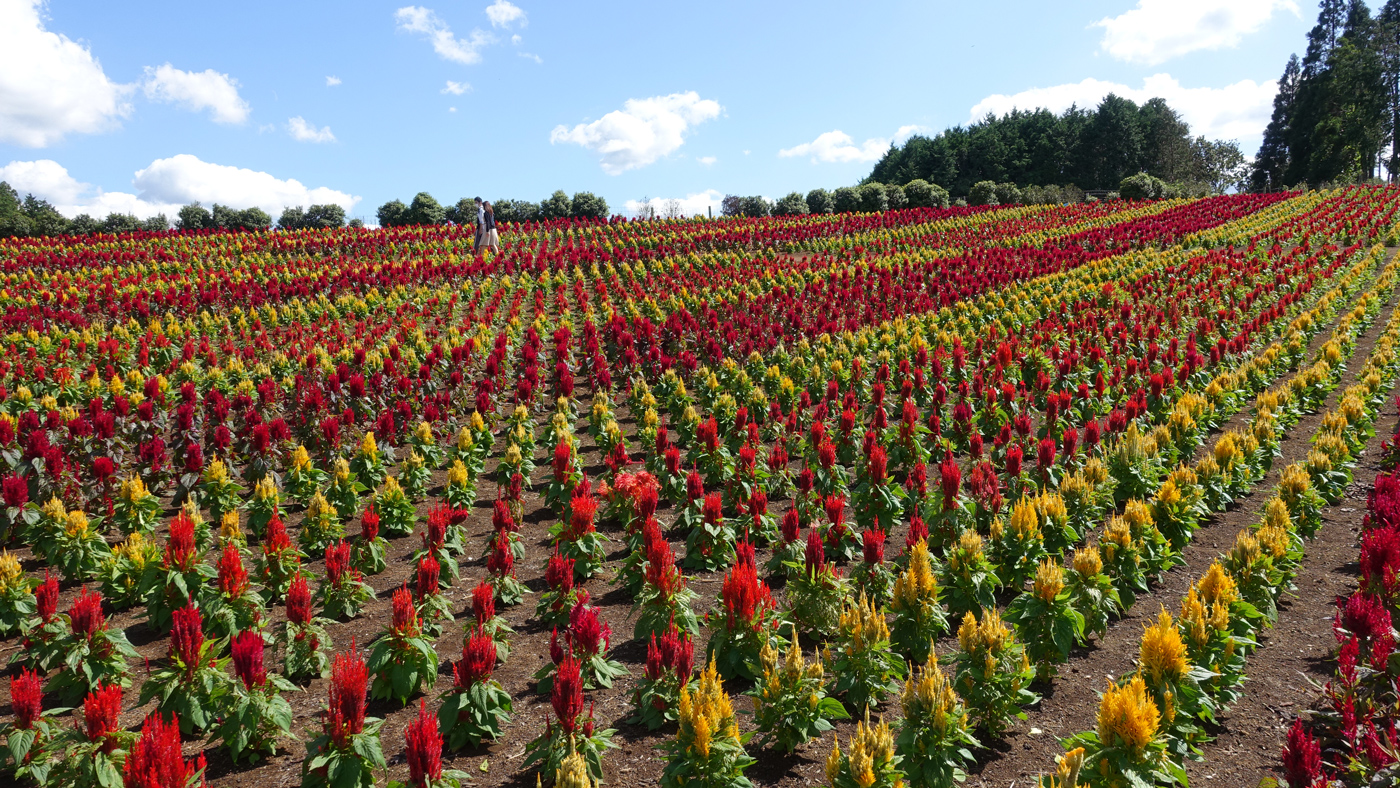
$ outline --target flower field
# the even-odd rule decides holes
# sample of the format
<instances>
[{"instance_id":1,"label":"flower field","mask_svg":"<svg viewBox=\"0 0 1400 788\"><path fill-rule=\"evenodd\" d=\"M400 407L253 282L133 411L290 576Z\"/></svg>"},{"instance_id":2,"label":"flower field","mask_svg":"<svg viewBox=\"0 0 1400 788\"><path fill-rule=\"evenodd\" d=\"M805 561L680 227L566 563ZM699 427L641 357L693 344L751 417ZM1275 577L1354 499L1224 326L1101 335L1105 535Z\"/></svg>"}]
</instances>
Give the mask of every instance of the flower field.
<instances>
[{"instance_id":1,"label":"flower field","mask_svg":"<svg viewBox=\"0 0 1400 788\"><path fill-rule=\"evenodd\" d=\"M1255 785L1268 774L1296 788L1326 775L1362 786L1396 764L1394 610L1400 561L1396 480L1383 475L1365 502L1400 376L1399 188L1357 187L1331 191L709 221L552 221L503 227L501 253L474 257L469 227L131 234L0 240L0 537L0 654L9 666L10 707L0 718L0 767L24 784L156 788L190 785L417 786L550 784L1000 786ZM1360 550L1363 578L1326 579ZM1305 704L1321 709L1289 731Z\"/></svg>"}]
</instances>

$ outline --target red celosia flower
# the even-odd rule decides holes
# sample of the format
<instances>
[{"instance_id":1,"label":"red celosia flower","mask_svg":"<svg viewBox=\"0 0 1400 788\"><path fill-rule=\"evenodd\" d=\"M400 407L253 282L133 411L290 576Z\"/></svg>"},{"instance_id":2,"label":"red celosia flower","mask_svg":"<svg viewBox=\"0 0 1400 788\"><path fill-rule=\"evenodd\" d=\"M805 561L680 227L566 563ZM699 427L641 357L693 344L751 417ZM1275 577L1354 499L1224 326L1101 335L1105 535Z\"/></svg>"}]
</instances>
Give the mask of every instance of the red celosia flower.
<instances>
[{"instance_id":1,"label":"red celosia flower","mask_svg":"<svg viewBox=\"0 0 1400 788\"><path fill-rule=\"evenodd\" d=\"M360 541L367 543L372 542L378 538L380 523L380 518L373 506L369 506L362 512L361 519Z\"/></svg>"},{"instance_id":2,"label":"red celosia flower","mask_svg":"<svg viewBox=\"0 0 1400 788\"><path fill-rule=\"evenodd\" d=\"M492 538L492 552L487 561L487 570L495 577L505 577L513 574L513 567L514 557L510 547L510 539L507 531L497 530Z\"/></svg>"},{"instance_id":3,"label":"red celosia flower","mask_svg":"<svg viewBox=\"0 0 1400 788\"><path fill-rule=\"evenodd\" d=\"M28 485L23 477L13 473L6 476L3 481L3 498L6 508L23 508L28 502Z\"/></svg>"},{"instance_id":4,"label":"red celosia flower","mask_svg":"<svg viewBox=\"0 0 1400 788\"><path fill-rule=\"evenodd\" d=\"M35 721L39 719L42 713L43 677L29 668L22 668L18 676L11 678L10 686L11 698L11 707L15 715L15 727L22 730L32 729Z\"/></svg>"},{"instance_id":5,"label":"red celosia flower","mask_svg":"<svg viewBox=\"0 0 1400 788\"><path fill-rule=\"evenodd\" d=\"M228 599L241 598L248 588L248 573L244 567L241 554L234 544L227 543L217 565L218 571L218 584L221 594Z\"/></svg>"},{"instance_id":6,"label":"red celosia flower","mask_svg":"<svg viewBox=\"0 0 1400 788\"><path fill-rule=\"evenodd\" d=\"M919 515L915 514L911 521L908 533L906 537L906 547L911 547L919 541L927 541L929 534L927 526Z\"/></svg>"},{"instance_id":7,"label":"red celosia flower","mask_svg":"<svg viewBox=\"0 0 1400 788\"><path fill-rule=\"evenodd\" d=\"M472 591L472 602L475 619L479 625L484 625L495 617L494 589L482 579Z\"/></svg>"},{"instance_id":8,"label":"red celosia flower","mask_svg":"<svg viewBox=\"0 0 1400 788\"><path fill-rule=\"evenodd\" d=\"M570 540L576 540L587 534L595 531L594 521L598 507L597 499L593 495L590 482L585 479L574 487L570 502L570 525L564 537Z\"/></svg>"},{"instance_id":9,"label":"red celosia flower","mask_svg":"<svg viewBox=\"0 0 1400 788\"><path fill-rule=\"evenodd\" d=\"M1381 600L1377 597L1358 591L1341 603L1335 617L1334 629L1339 643L1344 640L1344 632L1352 633L1365 642L1383 633L1388 633L1392 630L1390 614Z\"/></svg>"},{"instance_id":10,"label":"red celosia flower","mask_svg":"<svg viewBox=\"0 0 1400 788\"><path fill-rule=\"evenodd\" d=\"M884 483L887 475L887 453L883 446L876 444L869 450L868 473L872 484L879 485Z\"/></svg>"},{"instance_id":11,"label":"red celosia flower","mask_svg":"<svg viewBox=\"0 0 1400 788\"><path fill-rule=\"evenodd\" d=\"M188 676L192 676L195 670L199 667L200 653L204 640L202 628L202 616L198 608L191 601L186 606L173 611L172 616L171 643L168 651L172 659L177 660L185 667Z\"/></svg>"},{"instance_id":12,"label":"red celosia flower","mask_svg":"<svg viewBox=\"0 0 1400 788\"><path fill-rule=\"evenodd\" d=\"M235 635L232 641L232 658L235 674L249 690L263 685L267 678L267 672L264 666L264 641L261 634L251 631L244 631Z\"/></svg>"},{"instance_id":13,"label":"red celosia flower","mask_svg":"<svg viewBox=\"0 0 1400 788\"><path fill-rule=\"evenodd\" d=\"M701 498L704 496L704 485L703 480L697 471L692 469L686 478L686 489L688 502L692 502Z\"/></svg>"},{"instance_id":14,"label":"red celosia flower","mask_svg":"<svg viewBox=\"0 0 1400 788\"><path fill-rule=\"evenodd\" d=\"M1053 465L1055 460L1056 448L1053 438L1045 437L1039 443L1037 449L1037 462L1038 470L1043 474L1047 472Z\"/></svg>"},{"instance_id":15,"label":"red celosia flower","mask_svg":"<svg viewBox=\"0 0 1400 788\"><path fill-rule=\"evenodd\" d=\"M723 521L723 500L720 492L714 492L706 495L702 508L702 513L705 523L712 525L720 525Z\"/></svg>"},{"instance_id":16,"label":"red celosia flower","mask_svg":"<svg viewBox=\"0 0 1400 788\"><path fill-rule=\"evenodd\" d=\"M338 543L327 546L325 553L325 561L328 579L333 586L340 586L347 574L352 572L351 567L351 547L341 539Z\"/></svg>"},{"instance_id":17,"label":"red celosia flower","mask_svg":"<svg viewBox=\"0 0 1400 788\"><path fill-rule=\"evenodd\" d=\"M292 545L284 523L275 511L267 526L263 541L263 552L265 556L273 556L291 549Z\"/></svg>"},{"instance_id":18,"label":"red celosia flower","mask_svg":"<svg viewBox=\"0 0 1400 788\"><path fill-rule=\"evenodd\" d=\"M286 599L286 614L289 621L296 624L305 625L311 621L311 595L306 578L298 571L291 581Z\"/></svg>"},{"instance_id":19,"label":"red celosia flower","mask_svg":"<svg viewBox=\"0 0 1400 788\"><path fill-rule=\"evenodd\" d=\"M419 623L413 597L406 586L402 587L394 592L392 599L392 629L396 632L406 635L416 635L419 630Z\"/></svg>"},{"instance_id":20,"label":"red celosia flower","mask_svg":"<svg viewBox=\"0 0 1400 788\"><path fill-rule=\"evenodd\" d=\"M425 701L420 700L420 709L414 720L410 722L405 731L407 745L406 758L409 768L410 784L416 788L429 788L442 778L442 756L443 742L435 716L427 711Z\"/></svg>"},{"instance_id":21,"label":"red celosia flower","mask_svg":"<svg viewBox=\"0 0 1400 788\"><path fill-rule=\"evenodd\" d=\"M845 500L843 496L835 495L831 495L826 497L823 501L823 507L828 518L834 526L844 523L844 518Z\"/></svg>"},{"instance_id":22,"label":"red celosia flower","mask_svg":"<svg viewBox=\"0 0 1400 788\"><path fill-rule=\"evenodd\" d=\"M502 499L498 499L494 502L493 509L493 527L498 531L506 530L511 531L517 530L517 526L511 514L508 501Z\"/></svg>"},{"instance_id":23,"label":"red celosia flower","mask_svg":"<svg viewBox=\"0 0 1400 788\"><path fill-rule=\"evenodd\" d=\"M862 536L863 558L865 563L872 566L882 563L884 559L884 547L887 535L885 531L878 528L872 528L865 531Z\"/></svg>"},{"instance_id":24,"label":"red celosia flower","mask_svg":"<svg viewBox=\"0 0 1400 788\"><path fill-rule=\"evenodd\" d=\"M430 554L424 556L419 560L416 577L416 594L419 601L439 592L440 564L434 556Z\"/></svg>"},{"instance_id":25,"label":"red celosia flower","mask_svg":"<svg viewBox=\"0 0 1400 788\"><path fill-rule=\"evenodd\" d=\"M564 654L557 666L551 693L551 703L561 726L570 735L576 730L583 707L583 686L579 661L569 654Z\"/></svg>"},{"instance_id":26,"label":"red celosia flower","mask_svg":"<svg viewBox=\"0 0 1400 788\"><path fill-rule=\"evenodd\" d=\"M581 600L571 609L568 630L569 639L575 651L590 656L605 652L610 644L611 627L600 618L596 608L590 606Z\"/></svg>"},{"instance_id":27,"label":"red celosia flower","mask_svg":"<svg viewBox=\"0 0 1400 788\"><path fill-rule=\"evenodd\" d=\"M735 561L736 565L745 564L752 564L756 565L756 552L754 546L746 533L742 539L736 545L736 557ZM669 545L666 550L669 554Z\"/></svg>"},{"instance_id":28,"label":"red celosia flower","mask_svg":"<svg viewBox=\"0 0 1400 788\"><path fill-rule=\"evenodd\" d=\"M563 557L557 550L550 559L546 568L545 579L551 589L562 595L573 589L574 585L574 559Z\"/></svg>"},{"instance_id":29,"label":"red celosia flower","mask_svg":"<svg viewBox=\"0 0 1400 788\"><path fill-rule=\"evenodd\" d=\"M122 696L122 687L116 684L100 684L96 689L89 692L84 701L84 712L85 732L89 741L98 742L108 738L108 734L118 731L118 720L121 712ZM116 747L117 741L108 739L103 746L103 752L110 752Z\"/></svg>"},{"instance_id":30,"label":"red celosia flower","mask_svg":"<svg viewBox=\"0 0 1400 788\"><path fill-rule=\"evenodd\" d=\"M194 522L182 509L170 523L170 531L165 553L165 567L170 568L177 568L183 571L190 571L196 559L195 526Z\"/></svg>"},{"instance_id":31,"label":"red celosia flower","mask_svg":"<svg viewBox=\"0 0 1400 788\"><path fill-rule=\"evenodd\" d=\"M368 673L363 656L356 650L352 640L351 650L347 653L338 653L333 658L329 689L329 702L325 722L325 730L337 749L343 749L352 735L359 734L363 729L365 716Z\"/></svg>"},{"instance_id":32,"label":"red celosia flower","mask_svg":"<svg viewBox=\"0 0 1400 788\"><path fill-rule=\"evenodd\" d=\"M825 566L825 555L821 537L815 528L809 531L805 552L805 558L806 570L809 578L815 577Z\"/></svg>"},{"instance_id":33,"label":"red celosia flower","mask_svg":"<svg viewBox=\"0 0 1400 788\"><path fill-rule=\"evenodd\" d=\"M140 738L128 754L123 767L124 788L184 788L202 767L200 763L187 762L182 756L182 745L178 722L173 715L169 722L164 721L159 712L154 712L145 719Z\"/></svg>"},{"instance_id":34,"label":"red celosia flower","mask_svg":"<svg viewBox=\"0 0 1400 788\"><path fill-rule=\"evenodd\" d=\"M74 635L89 639L95 632L106 629L106 621L102 606L102 597L100 593L89 593L84 586L79 592L78 596L69 610L70 624Z\"/></svg>"},{"instance_id":35,"label":"red celosia flower","mask_svg":"<svg viewBox=\"0 0 1400 788\"><path fill-rule=\"evenodd\" d=\"M796 508L789 508L785 513L782 522L780 526L782 538L785 544L790 544L800 538L800 516Z\"/></svg>"},{"instance_id":36,"label":"red celosia flower","mask_svg":"<svg viewBox=\"0 0 1400 788\"><path fill-rule=\"evenodd\" d=\"M60 589L58 580L50 574L50 572L46 567L44 581L35 588L36 608L41 619L45 624L52 619L57 612L58 598Z\"/></svg>"},{"instance_id":37,"label":"red celosia flower","mask_svg":"<svg viewBox=\"0 0 1400 788\"><path fill-rule=\"evenodd\" d=\"M438 506L429 511L424 531L421 535L425 550L434 551L440 549L445 541L447 528L450 518L450 509L444 506Z\"/></svg>"},{"instance_id":38,"label":"red celosia flower","mask_svg":"<svg viewBox=\"0 0 1400 788\"><path fill-rule=\"evenodd\" d=\"M1301 718L1296 718L1289 732L1282 753L1285 778L1290 788L1313 788L1323 774L1320 743L1305 729Z\"/></svg>"},{"instance_id":39,"label":"red celosia flower","mask_svg":"<svg viewBox=\"0 0 1400 788\"><path fill-rule=\"evenodd\" d=\"M563 483L572 464L573 454L572 444L562 437L555 449L552 462L552 470L555 481Z\"/></svg>"},{"instance_id":40,"label":"red celosia flower","mask_svg":"<svg viewBox=\"0 0 1400 788\"><path fill-rule=\"evenodd\" d=\"M468 632L464 641L462 659L454 665L454 679L457 687L465 689L491 677L497 657L497 647L493 638L478 624Z\"/></svg>"}]
</instances>

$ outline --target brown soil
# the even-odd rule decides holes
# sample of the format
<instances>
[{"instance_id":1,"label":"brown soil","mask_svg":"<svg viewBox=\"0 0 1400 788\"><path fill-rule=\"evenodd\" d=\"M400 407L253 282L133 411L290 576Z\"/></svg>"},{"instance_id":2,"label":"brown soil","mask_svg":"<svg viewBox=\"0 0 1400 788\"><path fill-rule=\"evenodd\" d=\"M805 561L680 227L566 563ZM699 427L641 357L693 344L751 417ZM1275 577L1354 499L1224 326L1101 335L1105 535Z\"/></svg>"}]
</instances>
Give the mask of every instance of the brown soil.
<instances>
[{"instance_id":1,"label":"brown soil","mask_svg":"<svg viewBox=\"0 0 1400 788\"><path fill-rule=\"evenodd\" d=\"M1353 579L1344 569L1354 558L1354 534L1375 464L1364 458L1348 501L1327 514L1329 526L1308 550L1306 563L1298 579L1299 597L1285 602L1278 627L1263 638L1263 648L1250 660L1248 694L1224 720L1219 740L1207 750L1207 762L1193 768L1192 776L1231 785L1254 785L1277 753L1279 730L1305 695L1299 671L1316 674L1332 643L1327 623L1334 595L1346 593ZM1053 768L1057 737L1092 728L1104 679L1132 669L1143 617L1154 615L1161 603L1174 611L1189 584L1230 544L1237 530L1254 522L1282 467L1303 455L1320 418L1313 415L1296 424L1282 444L1283 456L1252 496L1204 524L1185 553L1186 565L1166 574L1104 638L1076 651L1051 686L1036 687L1046 698L1000 740L989 742L967 783L971 786L1032 786L1039 771ZM664 762L654 747L674 735L674 725L653 733L624 723L632 715L632 693L645 659L645 646L632 639L631 600L609 582L626 553L615 525L599 527L610 537L608 565L586 586L614 634L611 656L631 671L611 688L589 692L599 726L617 728L616 745L604 760L607 783L657 784ZM542 733L552 712L547 697L536 693L533 675L548 659L549 631L533 618L535 595L520 605L500 611L515 630L510 658L494 675L513 697L514 717L499 742L444 755L446 766L470 773L476 786L533 786L534 772L523 768L525 744ZM256 764L234 764L215 742L193 739L186 743L186 755L205 751L211 786L298 786L306 742L317 735L328 682L317 679L289 698L295 711L294 734L273 757ZM420 544L415 536L391 540L388 570L368 580L379 596L358 618L328 628L339 651L354 642L365 649L389 619L390 593L413 576L411 556ZM792 755L749 749L760 760L746 772L756 786L804 786L824 782L822 763L831 746L831 736L803 745ZM466 526L469 559L461 561L461 579L445 592L460 622L470 615L470 589L487 574L479 557L491 534L492 473L482 472L480 498ZM536 595L542 588L551 517L537 494L526 492L522 535L528 551L516 567L520 577ZM388 779L406 780L403 730L417 710L419 697L404 708L395 703L370 703L370 715L386 719L380 736L389 762ZM152 663L165 658L170 641L149 630L135 610L112 615L112 626L125 630L141 655ZM437 644L442 673L435 688L422 697L434 711L437 694L451 685L450 661L461 656L462 624L449 622ZM700 612L709 609L718 595L723 573L686 573ZM146 668L136 664L121 723L135 729L151 708L134 706ZM1394 302L1358 342L1350 370L1361 367ZM744 682L729 682L743 730L752 730ZM419 520L440 497L444 473L436 473ZM584 455L590 477L597 478L603 466L596 450ZM17 637L0 641L0 661L21 648ZM844 742L854 733L854 723L842 722L836 731ZM65 586L59 609L66 609L78 588ZM324 575L324 561L308 562L309 576ZM1396 420L1389 412L1377 429L1388 435ZM666 525L675 517L664 501L658 518ZM269 610L275 626L285 619L281 605ZM673 550L684 555L684 541L671 534ZM294 535L301 515L292 513L287 522ZM773 512L780 516L787 502L772 500ZM901 544L903 531L890 535L890 544ZM702 652L708 633L701 632L696 652ZM543 460L537 481L549 473ZM25 569L42 569L31 558ZM951 638L945 638L938 650L946 651Z\"/></svg>"}]
</instances>

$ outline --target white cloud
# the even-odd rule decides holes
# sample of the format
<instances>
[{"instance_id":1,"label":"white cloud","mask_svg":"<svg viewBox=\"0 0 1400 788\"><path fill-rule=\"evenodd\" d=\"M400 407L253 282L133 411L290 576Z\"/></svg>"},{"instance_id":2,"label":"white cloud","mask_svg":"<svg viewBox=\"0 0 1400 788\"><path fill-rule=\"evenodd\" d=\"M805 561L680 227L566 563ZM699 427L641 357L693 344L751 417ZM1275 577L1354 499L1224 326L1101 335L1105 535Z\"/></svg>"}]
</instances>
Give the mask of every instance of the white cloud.
<instances>
[{"instance_id":1,"label":"white cloud","mask_svg":"<svg viewBox=\"0 0 1400 788\"><path fill-rule=\"evenodd\" d=\"M493 36L478 29L473 30L469 40L463 40L456 37L446 23L433 10L419 6L409 6L398 9L394 16L400 30L425 35L431 40L435 51L446 60L464 64L473 64L481 61L480 49L496 40Z\"/></svg>"},{"instance_id":2,"label":"white cloud","mask_svg":"<svg viewBox=\"0 0 1400 788\"><path fill-rule=\"evenodd\" d=\"M116 127L133 109L128 100L132 86L115 83L106 76L100 64L87 47L60 34L46 30L41 16L42 0L8 0L0 4L0 141L28 147L43 147L57 142L69 133L99 133Z\"/></svg>"},{"instance_id":3,"label":"white cloud","mask_svg":"<svg viewBox=\"0 0 1400 788\"><path fill-rule=\"evenodd\" d=\"M542 58L538 55L526 52L521 52L517 53L520 57L532 60L538 64L542 64Z\"/></svg>"},{"instance_id":4,"label":"white cloud","mask_svg":"<svg viewBox=\"0 0 1400 788\"><path fill-rule=\"evenodd\" d=\"M714 165L717 161L717 157L713 156L704 156L698 158L697 161L701 164L707 167Z\"/></svg>"},{"instance_id":5,"label":"white cloud","mask_svg":"<svg viewBox=\"0 0 1400 788\"><path fill-rule=\"evenodd\" d=\"M444 94L461 95L473 89L470 84L463 82L461 83L448 80L444 88L440 92Z\"/></svg>"},{"instance_id":6,"label":"white cloud","mask_svg":"<svg viewBox=\"0 0 1400 788\"><path fill-rule=\"evenodd\" d=\"M1101 49L1115 59L1152 66L1196 50L1212 50L1236 47L1243 37L1259 30L1277 11L1286 10L1298 16L1300 11L1294 0L1138 0L1137 7L1116 17L1102 19L1090 26L1104 28Z\"/></svg>"},{"instance_id":7,"label":"white cloud","mask_svg":"<svg viewBox=\"0 0 1400 788\"><path fill-rule=\"evenodd\" d=\"M455 107L449 107L448 110L449 113L453 113L457 112L457 108Z\"/></svg>"},{"instance_id":8,"label":"white cloud","mask_svg":"<svg viewBox=\"0 0 1400 788\"><path fill-rule=\"evenodd\" d=\"M335 76L326 76L326 86L330 87L337 86L342 84L342 80Z\"/></svg>"},{"instance_id":9,"label":"white cloud","mask_svg":"<svg viewBox=\"0 0 1400 788\"><path fill-rule=\"evenodd\" d=\"M141 191L140 198L150 202L182 204L198 200L207 205L216 202L240 209L257 206L276 216L282 208L290 206L335 203L350 211L362 198L325 187L309 188L294 179L283 180L265 172L205 162L190 154L180 154L172 157L157 160L147 167L136 172L133 183Z\"/></svg>"},{"instance_id":10,"label":"white cloud","mask_svg":"<svg viewBox=\"0 0 1400 788\"><path fill-rule=\"evenodd\" d=\"M497 0L493 4L487 7L485 11L493 27L508 28L518 21L521 27L527 26L528 22L526 12L507 0Z\"/></svg>"},{"instance_id":11,"label":"white cloud","mask_svg":"<svg viewBox=\"0 0 1400 788\"><path fill-rule=\"evenodd\" d=\"M893 143L901 143L915 135L926 135L933 131L930 127L914 124L900 126L893 139Z\"/></svg>"},{"instance_id":12,"label":"white cloud","mask_svg":"<svg viewBox=\"0 0 1400 788\"><path fill-rule=\"evenodd\" d=\"M511 38L511 44L517 45L521 43L523 39L519 34L514 34Z\"/></svg>"},{"instance_id":13,"label":"white cloud","mask_svg":"<svg viewBox=\"0 0 1400 788\"><path fill-rule=\"evenodd\" d=\"M244 122L250 113L250 106L238 95L238 80L210 69L200 72L188 72L177 69L167 62L158 68L145 68L146 80L143 86L145 95L153 100L175 103L192 112L209 109L214 122L236 124Z\"/></svg>"},{"instance_id":14,"label":"white cloud","mask_svg":"<svg viewBox=\"0 0 1400 788\"><path fill-rule=\"evenodd\" d=\"M319 129L299 115L288 120L288 132L296 141L319 143L334 142L336 139L328 125Z\"/></svg>"},{"instance_id":15,"label":"white cloud","mask_svg":"<svg viewBox=\"0 0 1400 788\"><path fill-rule=\"evenodd\" d=\"M592 122L571 127L560 125L552 129L550 143L574 143L600 155L602 170L612 175L648 165L680 148L690 127L718 116L723 111L717 101L700 98L695 91L641 99L628 99L621 110L615 110Z\"/></svg>"},{"instance_id":16,"label":"white cloud","mask_svg":"<svg viewBox=\"0 0 1400 788\"><path fill-rule=\"evenodd\" d=\"M710 211L718 212L724 195L716 189L709 189L701 192L690 194L683 198L652 198L644 201L628 200L624 205L627 212L634 215L642 214L649 207L656 217L673 217L703 215Z\"/></svg>"},{"instance_id":17,"label":"white cloud","mask_svg":"<svg viewBox=\"0 0 1400 788\"><path fill-rule=\"evenodd\" d=\"M791 148L779 150L779 157L793 157L810 156L812 163L835 163L872 162L878 160L890 146L891 142L888 138L869 138L861 146L856 146L851 136L839 130L834 130L819 135L813 142L800 144Z\"/></svg>"},{"instance_id":18,"label":"white cloud","mask_svg":"<svg viewBox=\"0 0 1400 788\"><path fill-rule=\"evenodd\" d=\"M181 154L170 158L156 160L150 166L135 173L134 184L141 193L109 192L77 180L62 166L53 160L14 161L0 169L0 179L8 182L22 194L31 193L52 203L63 215L71 217L84 212L101 219L111 212L136 215L143 218L161 213L172 219L182 205L198 200L207 206L217 202L238 209L260 206L275 218L285 206L336 203L349 211L360 201L360 197L327 188L308 189L296 180L280 180L267 173L204 162L191 155Z\"/></svg>"},{"instance_id":19,"label":"white cloud","mask_svg":"<svg viewBox=\"0 0 1400 788\"><path fill-rule=\"evenodd\" d=\"M1026 90L1010 96L998 94L987 97L972 108L968 122L977 122L990 113L1000 116L1016 108L1029 110L1042 107L1060 113L1074 103L1083 108L1093 108L1110 92L1141 104L1152 98L1161 97L1190 124L1193 134L1218 139L1252 139L1261 134L1271 115L1273 98L1277 90L1276 82L1245 80L1220 88L1185 88L1174 78L1165 73L1146 77L1141 88L1090 78L1080 82Z\"/></svg>"}]
</instances>

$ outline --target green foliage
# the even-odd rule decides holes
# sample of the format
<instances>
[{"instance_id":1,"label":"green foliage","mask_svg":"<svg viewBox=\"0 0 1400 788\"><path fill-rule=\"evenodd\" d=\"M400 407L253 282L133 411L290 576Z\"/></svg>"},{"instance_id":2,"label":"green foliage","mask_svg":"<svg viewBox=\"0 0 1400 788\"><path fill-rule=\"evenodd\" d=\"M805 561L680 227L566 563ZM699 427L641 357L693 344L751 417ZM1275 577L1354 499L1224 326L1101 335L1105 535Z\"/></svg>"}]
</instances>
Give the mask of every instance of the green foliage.
<instances>
[{"instance_id":1,"label":"green foliage","mask_svg":"<svg viewBox=\"0 0 1400 788\"><path fill-rule=\"evenodd\" d=\"M996 194L996 184L988 179L973 184L966 197L968 204L973 206L996 205L1000 204Z\"/></svg>"},{"instance_id":2,"label":"green foliage","mask_svg":"<svg viewBox=\"0 0 1400 788\"><path fill-rule=\"evenodd\" d=\"M609 216L609 207L605 199L590 192L576 192L570 202L570 210L569 215L574 218L582 218L605 219Z\"/></svg>"},{"instance_id":3,"label":"green foliage","mask_svg":"<svg viewBox=\"0 0 1400 788\"><path fill-rule=\"evenodd\" d=\"M445 210L436 199L426 192L419 192L412 200L402 218L403 223L409 225L438 225L443 223L445 219Z\"/></svg>"},{"instance_id":4,"label":"green foliage","mask_svg":"<svg viewBox=\"0 0 1400 788\"><path fill-rule=\"evenodd\" d=\"M572 206L567 194L562 190L557 190L539 204L539 218L545 220L567 218L571 214Z\"/></svg>"},{"instance_id":5,"label":"green foliage","mask_svg":"<svg viewBox=\"0 0 1400 788\"><path fill-rule=\"evenodd\" d=\"M886 189L883 184L875 182L869 182L859 187L860 207L861 212L881 212L889 209Z\"/></svg>"},{"instance_id":6,"label":"green foliage","mask_svg":"<svg viewBox=\"0 0 1400 788\"><path fill-rule=\"evenodd\" d=\"M396 199L385 203L377 209L376 214L379 225L384 228L401 226L407 223L406 218L408 207L401 201Z\"/></svg>"},{"instance_id":7,"label":"green foliage","mask_svg":"<svg viewBox=\"0 0 1400 788\"><path fill-rule=\"evenodd\" d=\"M818 188L808 192L805 198L805 202L808 213L817 214L827 214L831 213L835 210L832 196L826 189Z\"/></svg>"},{"instance_id":8,"label":"green foliage","mask_svg":"<svg viewBox=\"0 0 1400 788\"><path fill-rule=\"evenodd\" d=\"M1025 717L1020 707L1036 702L1039 697L1028 689L1036 673L1030 664L1023 646L1012 631L1004 625L998 610L984 608L979 617L970 612L965 615L958 631L959 649L949 658L954 667L954 688L965 701L979 729L995 736L1000 735L1013 718Z\"/></svg>"},{"instance_id":9,"label":"green foliage","mask_svg":"<svg viewBox=\"0 0 1400 788\"><path fill-rule=\"evenodd\" d=\"M853 187L839 187L832 192L831 196L834 213L852 213L860 210L861 201L859 191Z\"/></svg>"},{"instance_id":10,"label":"green foliage","mask_svg":"<svg viewBox=\"0 0 1400 788\"><path fill-rule=\"evenodd\" d=\"M800 192L791 192L774 203L772 213L776 216L786 216L806 214L809 210L807 202Z\"/></svg>"}]
</instances>

